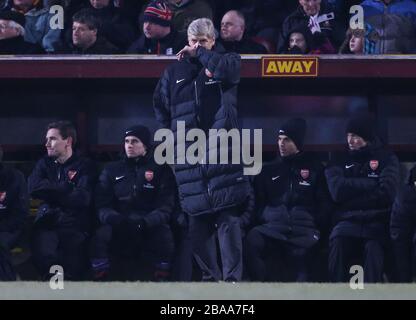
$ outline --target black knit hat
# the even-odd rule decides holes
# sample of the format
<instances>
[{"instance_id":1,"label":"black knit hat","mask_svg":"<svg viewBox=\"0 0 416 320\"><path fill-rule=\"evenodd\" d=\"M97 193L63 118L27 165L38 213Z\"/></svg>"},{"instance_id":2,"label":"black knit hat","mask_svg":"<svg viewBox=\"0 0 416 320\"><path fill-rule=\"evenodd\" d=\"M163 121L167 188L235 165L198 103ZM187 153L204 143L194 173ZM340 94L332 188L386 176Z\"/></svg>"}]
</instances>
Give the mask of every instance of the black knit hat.
<instances>
[{"instance_id":1,"label":"black knit hat","mask_svg":"<svg viewBox=\"0 0 416 320\"><path fill-rule=\"evenodd\" d=\"M4 20L13 21L15 22L24 28L25 26L25 16L21 13L14 11L3 11L1 12L0 13L0 20Z\"/></svg>"},{"instance_id":2,"label":"black knit hat","mask_svg":"<svg viewBox=\"0 0 416 320\"><path fill-rule=\"evenodd\" d=\"M137 125L131 127L126 130L124 134L124 139L128 136L134 136L138 138L145 146L149 148L152 144L152 140L150 130L146 127L141 125Z\"/></svg>"},{"instance_id":3,"label":"black knit hat","mask_svg":"<svg viewBox=\"0 0 416 320\"><path fill-rule=\"evenodd\" d=\"M374 141L375 137L375 119L369 114L364 113L364 114L355 115L348 121L346 129L346 133L352 133L357 135L362 138L366 141Z\"/></svg>"},{"instance_id":4,"label":"black knit hat","mask_svg":"<svg viewBox=\"0 0 416 320\"><path fill-rule=\"evenodd\" d=\"M306 131L306 121L302 118L293 118L284 123L281 127L279 131L278 135L285 135L289 137L295 144L300 151L303 147Z\"/></svg>"},{"instance_id":5,"label":"black knit hat","mask_svg":"<svg viewBox=\"0 0 416 320\"><path fill-rule=\"evenodd\" d=\"M171 11L167 5L167 4L162 1L152 1L146 8L144 12L143 21L144 22L150 22L163 26L170 26L173 15L172 11Z\"/></svg>"}]
</instances>

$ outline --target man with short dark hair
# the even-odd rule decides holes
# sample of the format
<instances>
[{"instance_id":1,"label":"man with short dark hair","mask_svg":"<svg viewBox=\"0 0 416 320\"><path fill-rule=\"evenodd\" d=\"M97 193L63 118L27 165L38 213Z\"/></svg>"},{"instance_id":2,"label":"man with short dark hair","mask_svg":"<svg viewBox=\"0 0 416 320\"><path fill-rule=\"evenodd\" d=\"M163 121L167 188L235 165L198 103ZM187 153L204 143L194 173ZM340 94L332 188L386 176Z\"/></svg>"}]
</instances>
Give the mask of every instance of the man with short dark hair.
<instances>
[{"instance_id":1,"label":"man with short dark hair","mask_svg":"<svg viewBox=\"0 0 416 320\"><path fill-rule=\"evenodd\" d=\"M34 228L33 251L34 261L43 279L47 279L51 276L49 268L53 265L63 265L65 279L80 279L84 270L84 244L90 228L91 218L90 214L92 194L92 190L96 176L96 171L91 162L75 153L74 149L77 139L76 131L73 125L67 121L59 121L48 124L45 144L48 154L38 161L28 181L29 191L32 197L41 200L41 204L37 212Z\"/></svg>"},{"instance_id":2,"label":"man with short dark hair","mask_svg":"<svg viewBox=\"0 0 416 320\"><path fill-rule=\"evenodd\" d=\"M346 129L348 152L339 159L335 159L328 167L325 172L331 196L336 205L333 217L334 226L330 235L329 272L331 280L337 282L347 282L349 278L349 270L355 258L363 264L365 282L381 282L383 278L385 253L387 243L389 239L389 220L393 203L398 189L399 179L399 163L397 157L391 152L383 148L375 130L375 121L369 114L361 114L349 119Z\"/></svg>"},{"instance_id":3,"label":"man with short dark hair","mask_svg":"<svg viewBox=\"0 0 416 320\"><path fill-rule=\"evenodd\" d=\"M115 54L120 53L118 49L99 34L100 22L98 18L88 9L83 9L75 14L73 18L72 31L72 41L65 53L80 54Z\"/></svg>"},{"instance_id":4,"label":"man with short dark hair","mask_svg":"<svg viewBox=\"0 0 416 320\"><path fill-rule=\"evenodd\" d=\"M147 54L170 55L174 55L186 45L186 39L184 35L177 32L173 29L172 22L173 13L164 1L152 1L146 8L143 15L143 33L130 47L127 52L130 54Z\"/></svg>"},{"instance_id":5,"label":"man with short dark hair","mask_svg":"<svg viewBox=\"0 0 416 320\"><path fill-rule=\"evenodd\" d=\"M96 206L100 225L91 243L91 259L94 280L101 280L108 276L110 271L110 248L114 249L112 256L121 251L131 256L137 257L139 253L146 252L151 254L153 273L153 280L160 281L169 279L174 250L174 241L170 226L171 216L175 207L176 187L174 176L171 169L168 165L158 165L154 160L151 134L147 127L139 125L127 129L124 134L124 147L125 155L122 160L108 164L101 174L96 191Z\"/></svg>"},{"instance_id":6,"label":"man with short dark hair","mask_svg":"<svg viewBox=\"0 0 416 320\"><path fill-rule=\"evenodd\" d=\"M329 205L329 199L322 164L312 157L307 155L302 151L306 132L306 123L304 119L296 118L284 123L279 130L278 139L279 155L278 159L264 167L260 175L256 176L254 184L256 204L257 224L247 235L245 255L249 273L250 279L254 281L263 281L277 278L266 271L266 258L277 253L282 262L290 266L294 273L290 280L301 281L307 281L311 279L310 267L318 244L325 230ZM281 275L277 276L280 281L287 280Z\"/></svg>"}]
</instances>

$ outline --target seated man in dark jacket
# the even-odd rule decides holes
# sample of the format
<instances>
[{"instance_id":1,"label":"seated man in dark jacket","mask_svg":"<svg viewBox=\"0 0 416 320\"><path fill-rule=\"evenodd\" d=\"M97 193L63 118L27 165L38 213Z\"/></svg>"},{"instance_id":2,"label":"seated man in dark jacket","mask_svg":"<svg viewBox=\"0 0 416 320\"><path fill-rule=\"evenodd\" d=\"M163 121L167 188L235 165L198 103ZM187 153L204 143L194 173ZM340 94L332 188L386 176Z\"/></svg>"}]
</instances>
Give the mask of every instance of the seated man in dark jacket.
<instances>
[{"instance_id":1,"label":"seated man in dark jacket","mask_svg":"<svg viewBox=\"0 0 416 320\"><path fill-rule=\"evenodd\" d=\"M35 264L40 272L43 279L50 278L50 267L54 265L61 265L64 269L64 279L80 279L85 268L85 248L84 243L87 237L91 222L90 209L92 194L92 190L96 176L96 170L90 161L74 153L73 148L76 142L76 131L72 124L66 121L58 121L48 125L46 140L47 155L38 161L28 181L29 192L33 198L43 200L35 219L33 246L33 255Z\"/></svg>"},{"instance_id":2,"label":"seated man in dark jacket","mask_svg":"<svg viewBox=\"0 0 416 320\"><path fill-rule=\"evenodd\" d=\"M267 275L265 258L271 255L272 251L277 252L280 258L292 265L295 272L294 281L308 281L310 274L309 268L313 252L321 237L320 230L324 229L329 205L329 197L326 185L322 164L318 161L309 156L305 155L302 151L306 128L306 120L297 118L290 120L284 124L279 131L278 141L280 156L277 160L265 166L260 175L256 177L254 182L257 219L258 225L248 233L246 241L246 260L250 278L255 281L264 281L270 278L270 274Z\"/></svg>"},{"instance_id":3,"label":"seated man in dark jacket","mask_svg":"<svg viewBox=\"0 0 416 320\"><path fill-rule=\"evenodd\" d=\"M226 13L223 17L221 23L220 42L224 47L226 51L239 53L242 54L266 54L268 53L266 48L250 39L245 33L245 20L244 15L240 12L235 10L231 10Z\"/></svg>"},{"instance_id":4,"label":"seated man in dark jacket","mask_svg":"<svg viewBox=\"0 0 416 320\"><path fill-rule=\"evenodd\" d=\"M413 167L410 172L409 178L406 184L401 189L394 204L391 217L390 233L393 246L394 260L394 282L411 282L415 274L416 252L416 167Z\"/></svg>"},{"instance_id":5,"label":"seated man in dark jacket","mask_svg":"<svg viewBox=\"0 0 416 320\"><path fill-rule=\"evenodd\" d=\"M71 43L63 51L63 53L80 54L116 54L121 52L115 46L106 40L103 36L99 34L100 22L96 16L92 13L90 9L83 9L75 14L73 18L72 32Z\"/></svg>"},{"instance_id":6,"label":"seated man in dark jacket","mask_svg":"<svg viewBox=\"0 0 416 320\"><path fill-rule=\"evenodd\" d=\"M67 14L73 12L77 12L83 9L88 9L99 19L100 25L100 34L108 41L122 52L125 52L134 40L135 36L134 27L130 23L129 19L124 16L120 9L114 6L114 2L111 0L87 0L82 4L69 9ZM68 33L65 37L68 38Z\"/></svg>"},{"instance_id":7,"label":"seated man in dark jacket","mask_svg":"<svg viewBox=\"0 0 416 320\"><path fill-rule=\"evenodd\" d=\"M165 3L161 1L153 1L146 8L143 15L143 33L130 47L127 52L130 54L148 54L169 55L173 55L175 54L186 45L186 39L185 35L179 33L174 30L171 22L173 13Z\"/></svg>"},{"instance_id":8,"label":"seated man in dark jacket","mask_svg":"<svg viewBox=\"0 0 416 320\"><path fill-rule=\"evenodd\" d=\"M349 281L349 273L353 258L363 260L364 282L381 282L383 278L385 251L385 246L389 237L388 231L391 208L397 192L399 180L399 163L396 156L382 147L374 129L374 120L368 115L359 115L352 118L348 123L346 130L349 150L342 158L331 163L325 172L331 196L335 203L336 207L333 217L334 226L330 235L329 270L331 281L344 282Z\"/></svg>"},{"instance_id":9,"label":"seated man in dark jacket","mask_svg":"<svg viewBox=\"0 0 416 320\"><path fill-rule=\"evenodd\" d=\"M28 198L26 182L22 173L16 170L7 167L2 164L2 150L0 146L0 251L1 259L10 259L10 251L16 244L24 226L25 219L28 213ZM0 280L11 280L13 279L2 278L8 275L2 275L3 268L2 270L0 266Z\"/></svg>"},{"instance_id":10,"label":"seated man in dark jacket","mask_svg":"<svg viewBox=\"0 0 416 320\"><path fill-rule=\"evenodd\" d=\"M43 49L39 46L31 43L24 40L25 28L25 16L19 12L11 11L2 11L0 14L0 54L27 54L25 55L33 54L37 54L44 53Z\"/></svg>"},{"instance_id":11,"label":"seated man in dark jacket","mask_svg":"<svg viewBox=\"0 0 416 320\"><path fill-rule=\"evenodd\" d=\"M91 252L93 273L94 279L99 280L103 279L109 274L110 260L110 245L115 249L116 253L124 249L124 253L134 256L143 251L151 252L154 268L154 280L164 280L168 279L174 251L174 241L170 226L171 216L175 207L176 185L171 168L167 165L156 165L151 147L151 135L147 127L141 126L135 126L125 130L124 139L125 159L109 164L100 175L99 183L96 190L96 205L100 225L91 243Z\"/></svg>"}]
</instances>

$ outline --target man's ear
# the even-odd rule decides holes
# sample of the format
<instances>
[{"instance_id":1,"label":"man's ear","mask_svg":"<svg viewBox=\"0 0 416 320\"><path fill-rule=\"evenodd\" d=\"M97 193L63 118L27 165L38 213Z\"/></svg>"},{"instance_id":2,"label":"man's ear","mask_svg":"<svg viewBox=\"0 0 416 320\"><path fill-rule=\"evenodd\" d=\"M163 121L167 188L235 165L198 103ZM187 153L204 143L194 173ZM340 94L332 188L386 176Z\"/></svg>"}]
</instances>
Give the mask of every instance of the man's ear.
<instances>
[{"instance_id":1,"label":"man's ear","mask_svg":"<svg viewBox=\"0 0 416 320\"><path fill-rule=\"evenodd\" d=\"M67 146L71 146L73 148L74 147L73 144L73 138L71 137L67 137L66 142L67 140L66 144L67 142Z\"/></svg>"}]
</instances>

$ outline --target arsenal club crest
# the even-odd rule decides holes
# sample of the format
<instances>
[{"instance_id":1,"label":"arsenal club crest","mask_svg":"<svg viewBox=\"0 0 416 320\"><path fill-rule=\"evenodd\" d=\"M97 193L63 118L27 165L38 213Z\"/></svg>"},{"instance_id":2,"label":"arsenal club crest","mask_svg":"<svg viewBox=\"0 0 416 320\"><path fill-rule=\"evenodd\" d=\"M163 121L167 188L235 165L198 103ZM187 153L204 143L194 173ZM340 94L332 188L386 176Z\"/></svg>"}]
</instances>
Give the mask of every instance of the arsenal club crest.
<instances>
[{"instance_id":1,"label":"arsenal club crest","mask_svg":"<svg viewBox=\"0 0 416 320\"><path fill-rule=\"evenodd\" d=\"M379 161L377 160L371 160L370 163L370 167L373 171L377 170L377 169L379 165Z\"/></svg>"},{"instance_id":2,"label":"arsenal club crest","mask_svg":"<svg viewBox=\"0 0 416 320\"><path fill-rule=\"evenodd\" d=\"M0 202L3 202L5 200L6 196L6 192L4 191L5 192L0 192Z\"/></svg>"},{"instance_id":3,"label":"arsenal club crest","mask_svg":"<svg viewBox=\"0 0 416 320\"><path fill-rule=\"evenodd\" d=\"M153 180L154 175L153 171L149 171L151 170L145 172L145 179L149 182Z\"/></svg>"},{"instance_id":4,"label":"arsenal club crest","mask_svg":"<svg viewBox=\"0 0 416 320\"><path fill-rule=\"evenodd\" d=\"M310 172L308 169L303 169L300 171L301 177L305 180L307 180L309 178Z\"/></svg>"},{"instance_id":5,"label":"arsenal club crest","mask_svg":"<svg viewBox=\"0 0 416 320\"><path fill-rule=\"evenodd\" d=\"M77 171L73 170L69 170L67 174L68 174L68 177L70 181L74 178L77 173Z\"/></svg>"}]
</instances>

